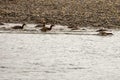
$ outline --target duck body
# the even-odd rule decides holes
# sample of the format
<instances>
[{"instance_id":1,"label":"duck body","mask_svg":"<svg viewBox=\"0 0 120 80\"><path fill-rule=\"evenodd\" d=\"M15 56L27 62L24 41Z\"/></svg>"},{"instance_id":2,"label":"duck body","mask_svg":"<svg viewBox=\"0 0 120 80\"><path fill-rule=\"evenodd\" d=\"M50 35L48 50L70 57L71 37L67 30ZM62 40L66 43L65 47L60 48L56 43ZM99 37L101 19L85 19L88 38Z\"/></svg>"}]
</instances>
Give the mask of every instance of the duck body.
<instances>
[{"instance_id":1,"label":"duck body","mask_svg":"<svg viewBox=\"0 0 120 80\"><path fill-rule=\"evenodd\" d=\"M43 27L45 25L43 24L39 24L34 27L36 28Z\"/></svg>"},{"instance_id":2,"label":"duck body","mask_svg":"<svg viewBox=\"0 0 120 80\"><path fill-rule=\"evenodd\" d=\"M16 26L12 27L12 29L23 29L23 27L19 26Z\"/></svg>"},{"instance_id":3,"label":"duck body","mask_svg":"<svg viewBox=\"0 0 120 80\"><path fill-rule=\"evenodd\" d=\"M45 26L41 29L39 29L43 32L46 32L51 30L54 25L51 25L50 28L45 27Z\"/></svg>"},{"instance_id":4,"label":"duck body","mask_svg":"<svg viewBox=\"0 0 120 80\"><path fill-rule=\"evenodd\" d=\"M26 24L21 25L23 26L15 26L11 28L13 29L23 29Z\"/></svg>"},{"instance_id":5,"label":"duck body","mask_svg":"<svg viewBox=\"0 0 120 80\"><path fill-rule=\"evenodd\" d=\"M4 25L4 23L0 22L0 25Z\"/></svg>"},{"instance_id":6,"label":"duck body","mask_svg":"<svg viewBox=\"0 0 120 80\"><path fill-rule=\"evenodd\" d=\"M103 36L113 35L113 33L102 31L101 30L98 34L98 35Z\"/></svg>"},{"instance_id":7,"label":"duck body","mask_svg":"<svg viewBox=\"0 0 120 80\"><path fill-rule=\"evenodd\" d=\"M49 28L45 27L44 26L41 30L42 32L46 32L50 30Z\"/></svg>"},{"instance_id":8,"label":"duck body","mask_svg":"<svg viewBox=\"0 0 120 80\"><path fill-rule=\"evenodd\" d=\"M72 30L78 30L78 28L76 27L72 28L70 29Z\"/></svg>"}]
</instances>

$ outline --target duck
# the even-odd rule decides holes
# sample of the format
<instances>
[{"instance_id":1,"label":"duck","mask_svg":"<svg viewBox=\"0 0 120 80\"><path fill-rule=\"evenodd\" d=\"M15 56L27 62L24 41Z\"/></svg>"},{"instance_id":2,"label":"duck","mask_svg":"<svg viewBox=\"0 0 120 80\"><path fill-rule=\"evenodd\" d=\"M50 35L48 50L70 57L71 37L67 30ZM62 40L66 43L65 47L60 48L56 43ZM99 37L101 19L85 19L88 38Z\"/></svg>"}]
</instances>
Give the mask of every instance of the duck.
<instances>
[{"instance_id":1,"label":"duck","mask_svg":"<svg viewBox=\"0 0 120 80\"><path fill-rule=\"evenodd\" d=\"M42 29L39 29L43 32L46 32L52 30L52 28L54 25L53 24L49 26L51 27L49 28L45 27L45 24Z\"/></svg>"},{"instance_id":2,"label":"duck","mask_svg":"<svg viewBox=\"0 0 120 80\"><path fill-rule=\"evenodd\" d=\"M103 28L96 31L97 32L103 31L107 31L107 30Z\"/></svg>"},{"instance_id":3,"label":"duck","mask_svg":"<svg viewBox=\"0 0 120 80\"><path fill-rule=\"evenodd\" d=\"M80 28L75 27L70 30L78 30Z\"/></svg>"},{"instance_id":4,"label":"duck","mask_svg":"<svg viewBox=\"0 0 120 80\"><path fill-rule=\"evenodd\" d=\"M0 25L4 25L4 23L0 22Z\"/></svg>"},{"instance_id":5,"label":"duck","mask_svg":"<svg viewBox=\"0 0 120 80\"><path fill-rule=\"evenodd\" d=\"M96 35L104 36L113 35L113 33L102 31L101 31Z\"/></svg>"},{"instance_id":6,"label":"duck","mask_svg":"<svg viewBox=\"0 0 120 80\"><path fill-rule=\"evenodd\" d=\"M82 28L82 30L87 30L84 28Z\"/></svg>"},{"instance_id":7,"label":"duck","mask_svg":"<svg viewBox=\"0 0 120 80\"><path fill-rule=\"evenodd\" d=\"M22 26L17 25L17 26L12 27L12 29L23 29L26 24L24 24L26 23L22 24Z\"/></svg>"}]
</instances>

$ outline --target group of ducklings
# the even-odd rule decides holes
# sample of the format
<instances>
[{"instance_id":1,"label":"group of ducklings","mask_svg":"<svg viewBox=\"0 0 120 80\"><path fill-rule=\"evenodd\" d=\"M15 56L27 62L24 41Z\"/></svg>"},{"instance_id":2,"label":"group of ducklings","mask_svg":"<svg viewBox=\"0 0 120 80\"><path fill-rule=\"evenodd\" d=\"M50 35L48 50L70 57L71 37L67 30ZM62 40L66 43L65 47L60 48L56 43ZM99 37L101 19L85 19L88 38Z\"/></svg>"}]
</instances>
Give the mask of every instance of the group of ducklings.
<instances>
[{"instance_id":1,"label":"group of ducklings","mask_svg":"<svg viewBox=\"0 0 120 80\"><path fill-rule=\"evenodd\" d=\"M48 27L45 27L45 23L41 24L39 24L35 26L35 28L42 27L40 30L43 32L46 32L52 30L52 28L54 25L55 24L50 25L49 29ZM113 35L113 33L109 32L105 32L108 30L104 29L100 29L95 32L98 32L97 36L98 35L102 36ZM17 25L19 26L13 26L12 29L24 29L24 26L27 24L23 23L22 26ZM0 25L4 25L5 24L0 22Z\"/></svg>"}]
</instances>

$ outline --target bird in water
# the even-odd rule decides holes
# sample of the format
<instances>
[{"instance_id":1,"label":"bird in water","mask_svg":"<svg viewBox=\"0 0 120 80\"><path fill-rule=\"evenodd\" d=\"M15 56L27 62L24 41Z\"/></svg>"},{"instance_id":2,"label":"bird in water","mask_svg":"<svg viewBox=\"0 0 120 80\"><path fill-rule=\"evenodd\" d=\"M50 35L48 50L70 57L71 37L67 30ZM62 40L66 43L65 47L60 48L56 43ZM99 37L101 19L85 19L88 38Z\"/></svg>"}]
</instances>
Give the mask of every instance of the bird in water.
<instances>
[{"instance_id":1,"label":"bird in water","mask_svg":"<svg viewBox=\"0 0 120 80\"><path fill-rule=\"evenodd\" d=\"M108 31L106 29L102 28L96 31L97 32L104 31Z\"/></svg>"},{"instance_id":2,"label":"bird in water","mask_svg":"<svg viewBox=\"0 0 120 80\"><path fill-rule=\"evenodd\" d=\"M39 24L34 27L36 28L43 27L45 24Z\"/></svg>"},{"instance_id":3,"label":"bird in water","mask_svg":"<svg viewBox=\"0 0 120 80\"><path fill-rule=\"evenodd\" d=\"M46 32L52 30L52 27L55 25L51 24L53 25L50 25L50 28L46 27L45 28L45 24L42 29L40 29L42 32Z\"/></svg>"},{"instance_id":4,"label":"bird in water","mask_svg":"<svg viewBox=\"0 0 120 80\"><path fill-rule=\"evenodd\" d=\"M22 24L22 26L17 25L17 26L12 27L12 29L23 29L26 24L24 24L26 23Z\"/></svg>"},{"instance_id":5,"label":"bird in water","mask_svg":"<svg viewBox=\"0 0 120 80\"><path fill-rule=\"evenodd\" d=\"M0 22L0 25L4 25L4 23Z\"/></svg>"},{"instance_id":6,"label":"bird in water","mask_svg":"<svg viewBox=\"0 0 120 80\"><path fill-rule=\"evenodd\" d=\"M72 30L78 30L80 28L78 26L72 25L67 27L70 28Z\"/></svg>"},{"instance_id":7,"label":"bird in water","mask_svg":"<svg viewBox=\"0 0 120 80\"><path fill-rule=\"evenodd\" d=\"M74 28L71 28L71 30L78 30L80 28L76 27L72 27Z\"/></svg>"},{"instance_id":8,"label":"bird in water","mask_svg":"<svg viewBox=\"0 0 120 80\"><path fill-rule=\"evenodd\" d=\"M113 33L102 31L98 31L100 32L96 35L104 36L113 35Z\"/></svg>"}]
</instances>

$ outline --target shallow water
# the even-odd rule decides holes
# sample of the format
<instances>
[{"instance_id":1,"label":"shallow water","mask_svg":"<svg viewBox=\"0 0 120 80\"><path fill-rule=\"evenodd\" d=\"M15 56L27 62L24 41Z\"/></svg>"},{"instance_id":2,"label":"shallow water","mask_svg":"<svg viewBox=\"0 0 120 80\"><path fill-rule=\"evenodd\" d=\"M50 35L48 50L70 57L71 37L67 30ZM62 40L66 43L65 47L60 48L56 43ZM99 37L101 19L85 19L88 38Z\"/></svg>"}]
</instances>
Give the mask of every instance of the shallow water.
<instances>
[{"instance_id":1,"label":"shallow water","mask_svg":"<svg viewBox=\"0 0 120 80\"><path fill-rule=\"evenodd\" d=\"M113 36L106 36L106 37L91 35L69 35L61 34L57 35L45 34L5 34L0 34L0 80L119 80L120 78L120 32L116 31Z\"/></svg>"}]
</instances>

